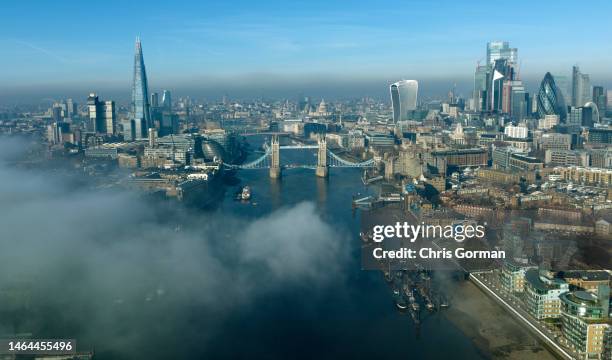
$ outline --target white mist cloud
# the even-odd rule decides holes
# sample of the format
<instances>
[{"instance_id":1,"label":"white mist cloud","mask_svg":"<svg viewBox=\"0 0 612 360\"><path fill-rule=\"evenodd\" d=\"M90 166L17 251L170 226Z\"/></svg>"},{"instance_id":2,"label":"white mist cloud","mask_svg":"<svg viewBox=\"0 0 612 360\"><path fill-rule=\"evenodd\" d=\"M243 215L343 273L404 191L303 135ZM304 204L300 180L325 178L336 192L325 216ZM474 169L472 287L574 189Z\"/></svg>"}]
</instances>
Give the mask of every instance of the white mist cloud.
<instances>
[{"instance_id":1,"label":"white mist cloud","mask_svg":"<svg viewBox=\"0 0 612 360\"><path fill-rule=\"evenodd\" d=\"M84 344L95 347L104 354L122 354L132 358L150 355L147 351L170 351L156 340L174 338L177 332L192 331L204 342L212 338L226 315L242 306L256 302L259 297L273 295L287 287L298 286L314 292L342 280L342 264L346 261L345 250L348 239L322 220L313 204L306 203L278 211L254 221L250 221L220 213L195 213L179 207L156 206L134 194L117 191L105 191L73 186L70 178L19 169L6 165L3 158L0 162L0 296L0 334L31 332L36 336L75 336ZM0 140L0 154L16 155L14 150L24 144ZM181 224L181 231L176 231L176 224Z\"/></svg>"}]
</instances>

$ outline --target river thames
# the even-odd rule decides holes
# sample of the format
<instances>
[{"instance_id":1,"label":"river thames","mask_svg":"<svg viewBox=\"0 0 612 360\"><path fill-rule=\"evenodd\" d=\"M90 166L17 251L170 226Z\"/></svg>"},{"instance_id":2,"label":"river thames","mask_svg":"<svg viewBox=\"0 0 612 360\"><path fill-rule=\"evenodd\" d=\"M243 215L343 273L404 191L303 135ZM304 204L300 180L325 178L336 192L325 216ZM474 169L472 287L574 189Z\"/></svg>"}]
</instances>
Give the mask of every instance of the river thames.
<instances>
[{"instance_id":1,"label":"river thames","mask_svg":"<svg viewBox=\"0 0 612 360\"><path fill-rule=\"evenodd\" d=\"M361 169L343 168L331 168L328 180L315 177L313 169L285 169L280 180L268 178L267 169L238 171L237 176L243 185L250 185L253 196L250 204L233 200L233 191L227 192L217 211L254 220L276 211L293 207L305 202L315 204L317 214L341 234L351 234L337 241L345 241L351 257L339 269L344 275L326 288L325 292L291 288L266 296L246 308L236 310L221 328L208 353L211 357L302 358L336 358L340 356L360 358L435 358L476 359L483 358L473 342L439 312L429 315L417 330L409 316L400 314L394 304L391 290L381 272L361 270L359 230L359 212L353 212L351 205L353 195L372 191L361 184ZM285 150L281 152L282 162L313 163L317 160L311 151Z\"/></svg>"}]
</instances>

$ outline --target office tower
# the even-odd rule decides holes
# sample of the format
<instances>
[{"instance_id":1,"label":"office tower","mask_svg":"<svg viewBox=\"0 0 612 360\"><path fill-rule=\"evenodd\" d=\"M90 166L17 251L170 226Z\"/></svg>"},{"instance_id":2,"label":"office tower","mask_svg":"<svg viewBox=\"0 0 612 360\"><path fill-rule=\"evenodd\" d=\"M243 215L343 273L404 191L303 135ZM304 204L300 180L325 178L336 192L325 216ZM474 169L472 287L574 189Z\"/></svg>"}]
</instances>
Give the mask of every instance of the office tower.
<instances>
[{"instance_id":1,"label":"office tower","mask_svg":"<svg viewBox=\"0 0 612 360\"><path fill-rule=\"evenodd\" d=\"M88 98L87 102L88 116L88 120L87 129L92 132L95 132L100 134L113 135L116 130L116 109L114 101L101 101L95 93L91 93Z\"/></svg>"},{"instance_id":2,"label":"office tower","mask_svg":"<svg viewBox=\"0 0 612 360\"><path fill-rule=\"evenodd\" d=\"M579 107L571 106L568 113L568 117L566 123L568 125L582 126L581 125L583 120L582 117L582 107Z\"/></svg>"},{"instance_id":3,"label":"office tower","mask_svg":"<svg viewBox=\"0 0 612 360\"><path fill-rule=\"evenodd\" d=\"M170 111L172 110L172 106L171 93L169 90L164 90L163 92L162 101L162 105L166 111Z\"/></svg>"},{"instance_id":4,"label":"office tower","mask_svg":"<svg viewBox=\"0 0 612 360\"><path fill-rule=\"evenodd\" d=\"M590 76L587 74L582 74L582 92L581 90L582 96L582 103L583 105L591 101L592 99L592 91L590 81Z\"/></svg>"},{"instance_id":5,"label":"office tower","mask_svg":"<svg viewBox=\"0 0 612 360\"><path fill-rule=\"evenodd\" d=\"M115 134L116 130L116 109L114 101L104 101L103 105L104 125L103 131L108 135Z\"/></svg>"},{"instance_id":6,"label":"office tower","mask_svg":"<svg viewBox=\"0 0 612 360\"><path fill-rule=\"evenodd\" d=\"M159 95L157 92L153 92L151 95L151 102L150 104L152 108L156 108L159 107Z\"/></svg>"},{"instance_id":7,"label":"office tower","mask_svg":"<svg viewBox=\"0 0 612 360\"><path fill-rule=\"evenodd\" d=\"M56 144L60 143L61 139L61 133L57 122L54 122L54 123L47 125L47 133L46 135L48 143L52 144Z\"/></svg>"},{"instance_id":8,"label":"office tower","mask_svg":"<svg viewBox=\"0 0 612 360\"><path fill-rule=\"evenodd\" d=\"M599 123L601 114L597 106L594 102L587 102L581 109L581 126L588 127L593 127L595 123Z\"/></svg>"},{"instance_id":9,"label":"office tower","mask_svg":"<svg viewBox=\"0 0 612 360\"><path fill-rule=\"evenodd\" d=\"M524 139L528 138L528 130L527 125L523 123L524 124L519 124L518 126L510 125L512 124L508 125L504 128L504 135L509 138L518 139Z\"/></svg>"},{"instance_id":10,"label":"office tower","mask_svg":"<svg viewBox=\"0 0 612 360\"><path fill-rule=\"evenodd\" d=\"M581 106L580 102L582 85L581 82L582 80L580 72L578 66L573 66L572 69L572 100L571 105L574 106Z\"/></svg>"},{"instance_id":11,"label":"office tower","mask_svg":"<svg viewBox=\"0 0 612 360\"><path fill-rule=\"evenodd\" d=\"M58 123L56 122L61 122L63 118L62 115L62 108L59 106L54 105L52 108L52 116L53 122Z\"/></svg>"},{"instance_id":12,"label":"office tower","mask_svg":"<svg viewBox=\"0 0 612 360\"><path fill-rule=\"evenodd\" d=\"M103 116L99 113L101 108L98 97L95 93L90 93L87 102L88 117L87 130L93 132L95 132L98 127L99 123L99 119Z\"/></svg>"},{"instance_id":13,"label":"office tower","mask_svg":"<svg viewBox=\"0 0 612 360\"><path fill-rule=\"evenodd\" d=\"M511 83L514 79L514 69L513 64L506 59L502 58L495 60L492 72L491 87L491 106L490 110L498 112L508 112L509 104L508 98L511 91ZM506 105L504 108L504 90L507 95L506 98Z\"/></svg>"},{"instance_id":14,"label":"office tower","mask_svg":"<svg viewBox=\"0 0 612 360\"><path fill-rule=\"evenodd\" d=\"M515 68L518 58L516 48L510 48L508 42L500 41L487 42L486 57L486 65L477 65L474 81L474 100L477 110L482 111L493 111L503 113L510 113L512 108L512 87L516 85L520 87L523 83L513 83L511 82L519 79L515 76Z\"/></svg>"},{"instance_id":15,"label":"office tower","mask_svg":"<svg viewBox=\"0 0 612 360\"><path fill-rule=\"evenodd\" d=\"M511 87L511 106L510 113L513 120L517 121L521 121L526 118L528 118L531 112L531 106L529 94L530 93L526 92L524 87L521 83L520 85L516 85Z\"/></svg>"},{"instance_id":16,"label":"office tower","mask_svg":"<svg viewBox=\"0 0 612 360\"><path fill-rule=\"evenodd\" d=\"M572 71L572 106L578 107L582 106L591 100L590 79L589 75L581 73L578 66L573 66Z\"/></svg>"},{"instance_id":17,"label":"office tower","mask_svg":"<svg viewBox=\"0 0 612 360\"><path fill-rule=\"evenodd\" d=\"M132 115L134 122L134 131L137 139L147 138L147 129L152 126L150 115L150 111L147 79L141 44L139 37L137 37L135 47L134 68L132 92Z\"/></svg>"},{"instance_id":18,"label":"office tower","mask_svg":"<svg viewBox=\"0 0 612 360\"><path fill-rule=\"evenodd\" d=\"M563 97L560 90L556 85L554 78L549 72L547 72L541 83L537 96L537 111L540 118L544 118L547 115L558 115L562 123L566 121L567 111Z\"/></svg>"},{"instance_id":19,"label":"office tower","mask_svg":"<svg viewBox=\"0 0 612 360\"><path fill-rule=\"evenodd\" d=\"M57 116L59 122L63 118L67 117L67 106L64 100L59 102L55 102L52 106L51 111L51 115L52 117ZM57 110L54 109L59 109Z\"/></svg>"},{"instance_id":20,"label":"office tower","mask_svg":"<svg viewBox=\"0 0 612 360\"><path fill-rule=\"evenodd\" d=\"M77 114L77 104L72 100L74 99L70 98L66 100L66 105L68 113L67 117L70 118L72 118L76 116Z\"/></svg>"},{"instance_id":21,"label":"office tower","mask_svg":"<svg viewBox=\"0 0 612 360\"><path fill-rule=\"evenodd\" d=\"M55 122L48 125L47 128L47 139L49 143L54 144L59 144L63 143L67 141L74 142L74 138L71 139L70 136L71 133L70 124L66 122Z\"/></svg>"},{"instance_id":22,"label":"office tower","mask_svg":"<svg viewBox=\"0 0 612 360\"><path fill-rule=\"evenodd\" d=\"M607 108L607 94L605 90L602 86L594 86L593 89L592 96L592 100L596 105L600 115L605 115Z\"/></svg>"},{"instance_id":23,"label":"office tower","mask_svg":"<svg viewBox=\"0 0 612 360\"><path fill-rule=\"evenodd\" d=\"M557 74L552 74L554 79L557 86L561 91L563 95L565 104L567 105L571 105L572 103L572 88L570 80L569 82L569 78L567 75Z\"/></svg>"},{"instance_id":24,"label":"office tower","mask_svg":"<svg viewBox=\"0 0 612 360\"><path fill-rule=\"evenodd\" d=\"M514 118L518 119L527 116L527 104L518 104L525 102L525 98L526 92L523 84L521 80L507 80L503 82L502 91L502 105L501 103L502 113L509 114ZM514 114L516 110L518 113ZM518 108L520 107L525 109Z\"/></svg>"},{"instance_id":25,"label":"office tower","mask_svg":"<svg viewBox=\"0 0 612 360\"><path fill-rule=\"evenodd\" d=\"M408 111L416 110L417 106L418 86L418 82L415 80L402 80L390 85L390 91L393 113L393 121L396 122L404 120L408 120Z\"/></svg>"},{"instance_id":26,"label":"office tower","mask_svg":"<svg viewBox=\"0 0 612 360\"><path fill-rule=\"evenodd\" d=\"M162 116L164 109L161 107L159 93L155 92L151 94L150 109L150 115L151 123L150 128L154 128L159 129L162 120Z\"/></svg>"},{"instance_id":27,"label":"office tower","mask_svg":"<svg viewBox=\"0 0 612 360\"><path fill-rule=\"evenodd\" d=\"M474 79L474 105L476 111L486 111L489 107L489 98L487 90L489 86L490 67L486 65L478 65L475 72Z\"/></svg>"},{"instance_id":28,"label":"office tower","mask_svg":"<svg viewBox=\"0 0 612 360\"><path fill-rule=\"evenodd\" d=\"M508 62L516 64L518 59L517 56L517 48L509 48L509 42L505 41L493 41L488 43L487 44L487 63L493 65L496 60L503 59L508 60Z\"/></svg>"}]
</instances>

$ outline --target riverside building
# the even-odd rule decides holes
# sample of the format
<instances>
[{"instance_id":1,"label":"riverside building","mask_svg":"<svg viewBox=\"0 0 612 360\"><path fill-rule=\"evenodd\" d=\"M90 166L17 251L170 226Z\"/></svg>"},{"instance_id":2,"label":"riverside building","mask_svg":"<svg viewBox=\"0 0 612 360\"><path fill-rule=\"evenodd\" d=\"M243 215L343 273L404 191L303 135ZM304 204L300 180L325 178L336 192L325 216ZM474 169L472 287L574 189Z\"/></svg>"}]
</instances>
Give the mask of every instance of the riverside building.
<instances>
[{"instance_id":1,"label":"riverside building","mask_svg":"<svg viewBox=\"0 0 612 360\"><path fill-rule=\"evenodd\" d=\"M612 345L611 341L612 335L611 325L609 313L610 289L608 285L600 285L596 294L581 290L571 292L567 292L560 295L561 307L561 322L563 335L570 347L580 354L582 359L604 359L603 355L606 351L608 347Z\"/></svg>"},{"instance_id":2,"label":"riverside building","mask_svg":"<svg viewBox=\"0 0 612 360\"><path fill-rule=\"evenodd\" d=\"M554 277L552 273L546 271L535 269L526 270L525 277L525 285L524 297L528 312L537 319L540 320L547 318L558 318L560 315L560 310L561 304L559 296L569 290L569 285L562 280Z\"/></svg>"}]
</instances>

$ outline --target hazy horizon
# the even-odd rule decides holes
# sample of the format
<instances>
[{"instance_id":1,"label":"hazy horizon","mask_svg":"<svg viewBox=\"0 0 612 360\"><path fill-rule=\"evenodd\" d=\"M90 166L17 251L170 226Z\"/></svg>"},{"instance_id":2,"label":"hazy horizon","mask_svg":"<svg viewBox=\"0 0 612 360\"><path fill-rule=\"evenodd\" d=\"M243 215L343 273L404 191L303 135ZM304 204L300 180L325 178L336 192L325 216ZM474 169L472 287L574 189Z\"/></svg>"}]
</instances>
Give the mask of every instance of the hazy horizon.
<instances>
[{"instance_id":1,"label":"hazy horizon","mask_svg":"<svg viewBox=\"0 0 612 360\"><path fill-rule=\"evenodd\" d=\"M276 99L296 99L300 96L308 96L316 101L322 98L329 100L341 100L365 97L371 97L381 100L389 100L389 84L400 79L408 79L408 77L399 77L381 76L380 78L354 79L317 74L307 78L258 74L249 74L242 77L224 79L220 78L206 77L182 82L158 84L154 79L149 81L149 91L161 93L164 89L171 90L175 99L188 96L195 100L218 101L225 95L231 100ZM119 83L101 81L89 84L68 83L64 84L41 84L33 89L28 87L17 87L10 89L0 88L0 105L32 104L56 101L63 99L71 98L80 103L84 103L89 93L94 92L104 99L114 100L120 104L129 104L131 91L131 78ZM449 91L455 88L456 94L467 99L471 96L473 88L473 78L460 76L445 78L416 78L419 82L419 101L445 98ZM528 91L535 92L545 74L539 77L522 78ZM612 78L608 79L592 79L592 84L612 88ZM568 70L568 79L572 81Z\"/></svg>"}]
</instances>

